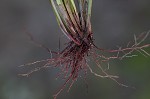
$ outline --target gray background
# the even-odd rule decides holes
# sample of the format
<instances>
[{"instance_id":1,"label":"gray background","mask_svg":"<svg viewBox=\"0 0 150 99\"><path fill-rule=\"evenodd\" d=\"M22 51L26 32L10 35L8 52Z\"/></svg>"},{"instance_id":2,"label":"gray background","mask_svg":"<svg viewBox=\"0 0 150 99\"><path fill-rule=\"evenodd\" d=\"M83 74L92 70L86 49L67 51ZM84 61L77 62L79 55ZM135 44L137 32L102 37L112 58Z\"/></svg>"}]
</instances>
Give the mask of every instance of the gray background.
<instances>
[{"instance_id":1,"label":"gray background","mask_svg":"<svg viewBox=\"0 0 150 99\"><path fill-rule=\"evenodd\" d=\"M39 43L44 44L48 47L53 50L58 51L59 39L61 40L61 49L63 49L63 43L67 41L66 37L63 35L58 26L51 6L48 0L0 0L0 99L52 99L52 96L57 89L63 84L64 80L60 79L56 80L55 78L58 71L58 69L49 69L51 68L34 73L27 78L18 76L19 73L27 72L31 68L18 68L19 65L37 60L46 59L51 57L44 49L38 47L31 43L26 34L26 32L30 32ZM113 49L118 48L115 46L126 46L127 42L133 39L134 34L138 35L144 31L150 30L150 0L93 0L92 19L92 26L96 45L103 48ZM150 58L146 58L139 54L139 57L130 58L120 61L112 61L111 63L110 72L120 76L119 81L124 83L127 85L135 87L137 89L127 88L121 87L111 80L98 78L89 73L87 77L88 85L88 93L83 79L81 78L75 83L69 93L63 91L58 97L58 99L150 99L150 78L150 72L149 74L150 66ZM150 41L149 37L145 43ZM146 50L150 52L150 48Z\"/></svg>"}]
</instances>

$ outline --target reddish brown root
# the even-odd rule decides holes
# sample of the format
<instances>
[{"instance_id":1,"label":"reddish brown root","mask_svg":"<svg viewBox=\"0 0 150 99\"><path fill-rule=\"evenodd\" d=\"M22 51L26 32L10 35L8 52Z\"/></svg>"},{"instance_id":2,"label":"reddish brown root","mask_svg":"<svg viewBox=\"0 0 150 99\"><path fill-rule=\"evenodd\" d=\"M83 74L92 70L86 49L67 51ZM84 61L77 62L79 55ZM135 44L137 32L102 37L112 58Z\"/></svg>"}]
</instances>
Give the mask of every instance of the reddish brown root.
<instances>
[{"instance_id":1,"label":"reddish brown root","mask_svg":"<svg viewBox=\"0 0 150 99\"><path fill-rule=\"evenodd\" d=\"M134 51L138 51L139 52L143 55L146 56L150 56L150 54L143 49L150 46L150 44L148 44L140 46L141 43L145 40L149 33L145 34L147 35L143 34L139 36L138 37L134 36L134 41L130 42L127 44L127 48L123 48L122 50L121 46L118 50L106 50L99 48L98 47L94 45L93 40L90 38L89 38L85 41L84 41L79 45L78 45L72 41L68 43L67 47L62 51L61 52L56 54L56 52L54 52L50 54L55 54L55 57L52 57L49 59L38 61L32 62L34 63L30 63L23 65L20 66L29 66L35 64L41 63L42 62L46 62L43 66L39 67L37 67L29 72L24 74L19 74L23 76L27 76L27 77L34 72L38 71L44 68L51 67L58 67L62 70L60 71L62 72L58 73L57 78L59 77L63 77L66 81L54 95L54 99L56 99L58 95L62 92L68 83L69 85L68 91L69 91L73 84L77 79L79 76L80 71L84 71L84 72L86 76L87 70L87 69L93 74L98 77L103 78L109 78L114 81L121 86L128 87L130 87L119 82L115 79L119 78L118 76L110 75L105 71L107 70L102 68L101 64L102 62L106 62L108 65L107 69L109 69L109 61L115 59L122 59L126 57L132 57L137 56L132 54ZM90 58L95 62L96 66L100 69L103 75L98 74L94 72L90 66L88 64L88 57L92 57ZM97 50L99 50L102 52L112 53L115 55L111 56L106 56L103 54L97 54Z\"/></svg>"}]
</instances>

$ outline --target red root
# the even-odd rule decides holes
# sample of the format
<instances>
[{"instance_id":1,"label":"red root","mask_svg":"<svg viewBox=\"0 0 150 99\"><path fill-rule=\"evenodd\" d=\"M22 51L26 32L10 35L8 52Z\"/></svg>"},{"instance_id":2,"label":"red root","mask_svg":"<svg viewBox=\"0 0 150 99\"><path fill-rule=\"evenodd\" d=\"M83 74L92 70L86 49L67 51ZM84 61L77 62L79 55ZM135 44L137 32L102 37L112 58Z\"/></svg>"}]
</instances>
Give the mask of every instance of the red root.
<instances>
[{"instance_id":1,"label":"red root","mask_svg":"<svg viewBox=\"0 0 150 99\"><path fill-rule=\"evenodd\" d=\"M59 53L52 53L52 51L48 51L52 54L50 55L55 54L56 56L49 59L38 61L34 61L36 62L26 64L21 66L33 65L34 64L42 62L46 62L46 64L44 66L38 67L25 74L19 74L23 76L28 76L32 73L41 69L46 68L52 66L61 68L61 72L56 76L59 77L63 75L63 78L66 79L65 83L64 83L54 96L54 99L59 95L66 86L68 83L69 85L68 91L69 91L73 84L77 79L79 75L80 71L84 71L86 75L87 69L91 70L89 71L96 76L103 78L109 78L116 82L117 83L122 86L127 87L129 87L125 85L120 83L115 79L119 77L107 74L106 70L103 69L101 65L101 62L107 62L108 64L108 70L109 68L109 60L116 59L122 59L126 57L132 57L137 55L132 55L133 50L134 51L137 51L141 53L144 55L150 56L148 52L146 52L143 48L149 47L150 45L150 44L139 46L146 38L148 36L147 33L144 37L142 36L135 38L134 42L131 47L128 47L123 49L119 48L118 50L107 50L101 49L94 45L93 40L91 35L85 39L83 39L80 45L77 44L72 41L68 43L66 48L62 51ZM92 57L91 58L102 72L104 75L96 74L88 64L88 57ZM105 56L102 54L98 54L97 55L96 50L99 50L103 52L116 53L115 57L114 55L109 57ZM120 57L120 53L123 53L122 57L121 55Z\"/></svg>"}]
</instances>

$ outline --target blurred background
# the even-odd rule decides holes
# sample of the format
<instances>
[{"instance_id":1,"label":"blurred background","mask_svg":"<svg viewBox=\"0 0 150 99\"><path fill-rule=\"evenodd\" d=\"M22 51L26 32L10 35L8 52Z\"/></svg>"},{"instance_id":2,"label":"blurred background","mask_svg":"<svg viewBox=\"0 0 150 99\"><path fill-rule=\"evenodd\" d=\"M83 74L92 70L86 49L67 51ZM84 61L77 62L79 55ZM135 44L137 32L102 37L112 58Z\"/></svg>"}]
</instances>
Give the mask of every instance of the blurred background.
<instances>
[{"instance_id":1,"label":"blurred background","mask_svg":"<svg viewBox=\"0 0 150 99\"><path fill-rule=\"evenodd\" d=\"M43 44L52 50L58 51L59 45L59 38L61 41L61 49L63 49L64 44L67 40L67 39L60 30L58 26L51 6L48 0L0 0L0 99L52 99L53 95L57 90L63 84L64 80L60 79L56 80L56 75L59 70L55 69L48 68L34 73L28 77L22 77L17 75L21 73L25 73L31 69L27 67L19 68L19 65L39 60L50 58L50 55L43 49L35 45L31 42L25 32L30 32L39 43ZM112 49L116 49L116 46L126 46L127 42L133 39L133 34L137 35L145 31L150 30L150 0L93 0L92 19L92 26L96 45L102 48ZM67 87L58 97L58 99L150 99L150 57L145 57L139 53L135 53L139 55L138 57L128 58L121 60L115 60L110 62L110 68L109 72L112 74L121 76L118 80L122 83L135 88L136 89L122 87L117 84L113 81L109 79L104 79L96 77L88 72L88 76L87 74L88 90L82 77L73 85L69 93L66 92ZM144 43L150 43L150 36ZM150 48L145 49L150 53ZM92 66L94 69L94 64Z\"/></svg>"}]
</instances>

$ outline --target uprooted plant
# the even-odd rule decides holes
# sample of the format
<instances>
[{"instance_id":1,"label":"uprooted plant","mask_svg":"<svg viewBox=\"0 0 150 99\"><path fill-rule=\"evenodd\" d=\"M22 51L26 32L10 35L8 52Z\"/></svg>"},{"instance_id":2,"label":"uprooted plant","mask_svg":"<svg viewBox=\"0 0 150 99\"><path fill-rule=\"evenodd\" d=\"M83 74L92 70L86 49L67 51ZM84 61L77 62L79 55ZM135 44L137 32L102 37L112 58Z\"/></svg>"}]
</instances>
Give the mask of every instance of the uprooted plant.
<instances>
[{"instance_id":1,"label":"uprooted plant","mask_svg":"<svg viewBox=\"0 0 150 99\"><path fill-rule=\"evenodd\" d=\"M97 47L94 43L92 30L91 27L91 20L90 22L91 16L92 0L50 0L56 15L58 23L60 27L64 34L68 37L69 41L67 44L65 49L60 52L58 52L52 51L45 47L49 52L51 56L51 58L49 59L37 61L30 63L22 65L20 66L27 66L44 62L46 63L40 67L37 67L27 73L23 74L20 75L24 76L28 76L32 73L41 69L49 67L58 67L62 70L61 71L58 75L59 77L63 75L63 78L67 80L65 82L62 86L57 92L54 96L54 99L58 96L68 83L71 86L67 89L69 90L78 77L80 72L84 72L86 75L88 70L93 74L96 76L103 78L109 78L113 80L122 86L129 87L125 85L120 83L116 80L118 76L109 75L106 70L105 71L101 65L102 61L103 62L109 63L110 60L116 59L120 59L120 60L127 57L134 57L133 52L137 51L141 53L142 55L146 56L150 56L150 54L143 49L149 47L150 47L150 44L141 45L146 38L147 38L150 31L146 33L142 33L138 36L134 36L134 40L128 43L126 48L121 48L114 50L108 50ZM96 66L100 69L103 74L103 75L98 74L93 71L91 67L88 63L89 59L94 62L95 62ZM102 54L104 53L111 53L115 55L109 56ZM104 52L102 53L98 53L97 52L97 51Z\"/></svg>"}]
</instances>

